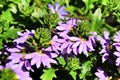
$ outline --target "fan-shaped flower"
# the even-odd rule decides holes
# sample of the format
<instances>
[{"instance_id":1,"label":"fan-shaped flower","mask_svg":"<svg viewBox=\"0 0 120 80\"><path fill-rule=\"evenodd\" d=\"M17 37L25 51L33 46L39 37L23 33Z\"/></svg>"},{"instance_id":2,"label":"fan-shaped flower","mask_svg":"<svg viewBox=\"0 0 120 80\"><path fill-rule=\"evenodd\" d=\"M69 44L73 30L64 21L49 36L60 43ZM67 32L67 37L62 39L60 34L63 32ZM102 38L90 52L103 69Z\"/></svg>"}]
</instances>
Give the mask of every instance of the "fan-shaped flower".
<instances>
[{"instance_id":1,"label":"fan-shaped flower","mask_svg":"<svg viewBox=\"0 0 120 80\"><path fill-rule=\"evenodd\" d=\"M51 10L54 15L56 13L56 11L61 19L65 19L65 15L67 15L69 13L63 10L66 8L64 6L60 7L61 6L57 3L56 2L55 6L53 6L50 4L48 4L49 9Z\"/></svg>"},{"instance_id":2,"label":"fan-shaped flower","mask_svg":"<svg viewBox=\"0 0 120 80\"><path fill-rule=\"evenodd\" d=\"M110 53L111 45L110 44L110 40L109 33L106 31L104 31L104 38L103 38L100 36L98 34L97 38L98 42L99 40L101 45L102 45L102 49L99 53L101 54L104 53L102 58L102 62L105 62L107 60Z\"/></svg>"},{"instance_id":3,"label":"fan-shaped flower","mask_svg":"<svg viewBox=\"0 0 120 80\"><path fill-rule=\"evenodd\" d=\"M25 55L16 53L11 53L11 55L7 58L11 60L11 63L19 65L19 68L25 70L25 69L33 71L33 69L32 69L30 64L28 60L26 58L25 60Z\"/></svg>"},{"instance_id":4,"label":"fan-shaped flower","mask_svg":"<svg viewBox=\"0 0 120 80\"><path fill-rule=\"evenodd\" d=\"M17 32L20 37L14 40L13 42L14 42L18 43L16 44L23 43L28 39L31 37L33 37L35 32L34 30L31 30L31 33L30 31L26 29L26 32L22 33L21 32Z\"/></svg>"},{"instance_id":5,"label":"fan-shaped flower","mask_svg":"<svg viewBox=\"0 0 120 80\"><path fill-rule=\"evenodd\" d=\"M76 41L75 42L72 47L73 48L74 48L73 52L76 54L78 53L76 53L77 51L80 55L82 52L87 56L88 56L88 51L94 51L93 46L91 42L91 39L86 40L83 38L74 37L70 37L70 38L72 41Z\"/></svg>"},{"instance_id":6,"label":"fan-shaped flower","mask_svg":"<svg viewBox=\"0 0 120 80\"><path fill-rule=\"evenodd\" d=\"M116 42L120 42L120 31L116 32L117 35L115 35L113 40Z\"/></svg>"},{"instance_id":7,"label":"fan-shaped flower","mask_svg":"<svg viewBox=\"0 0 120 80\"><path fill-rule=\"evenodd\" d=\"M73 19L75 18L69 20L65 23L60 23L58 24L60 25L55 28L61 31L65 31L69 32L71 30L76 27L77 23L77 19Z\"/></svg>"},{"instance_id":8,"label":"fan-shaped flower","mask_svg":"<svg viewBox=\"0 0 120 80\"><path fill-rule=\"evenodd\" d=\"M116 66L120 66L120 52L119 52L115 51L117 52L112 53L117 56L116 62Z\"/></svg>"},{"instance_id":9,"label":"fan-shaped flower","mask_svg":"<svg viewBox=\"0 0 120 80\"><path fill-rule=\"evenodd\" d=\"M108 77L108 76L103 69L99 67L98 69L97 67L97 71L99 72L95 72L95 74L98 78L98 80L111 80L112 78L113 77Z\"/></svg>"},{"instance_id":10,"label":"fan-shaped flower","mask_svg":"<svg viewBox=\"0 0 120 80\"><path fill-rule=\"evenodd\" d=\"M37 64L36 65L36 66L38 69L41 65L41 62L44 66L51 67L50 63L57 63L57 62L44 52L41 50L39 50L39 51L27 54L25 57L27 59L31 59L31 65Z\"/></svg>"},{"instance_id":11,"label":"fan-shaped flower","mask_svg":"<svg viewBox=\"0 0 120 80\"><path fill-rule=\"evenodd\" d=\"M47 48L44 50L51 51L55 51L58 55L59 53L59 51L57 51L61 49L60 48L61 43L65 42L65 40L61 39L60 40L56 34L55 37L54 35L52 39L49 43L50 45L51 46Z\"/></svg>"},{"instance_id":12,"label":"fan-shaped flower","mask_svg":"<svg viewBox=\"0 0 120 80\"><path fill-rule=\"evenodd\" d=\"M117 56L116 62L116 66L120 66L120 31L116 32L116 34L118 34L113 37L114 42L113 45L116 49L116 50L118 50L113 53L116 57Z\"/></svg>"},{"instance_id":13,"label":"fan-shaped flower","mask_svg":"<svg viewBox=\"0 0 120 80\"><path fill-rule=\"evenodd\" d=\"M19 65L15 64L15 65L12 63L10 62L5 64L7 65L3 68L5 68L10 69L14 72L17 79L22 80L32 80L32 79L29 74L29 72L25 71L22 70Z\"/></svg>"}]
</instances>

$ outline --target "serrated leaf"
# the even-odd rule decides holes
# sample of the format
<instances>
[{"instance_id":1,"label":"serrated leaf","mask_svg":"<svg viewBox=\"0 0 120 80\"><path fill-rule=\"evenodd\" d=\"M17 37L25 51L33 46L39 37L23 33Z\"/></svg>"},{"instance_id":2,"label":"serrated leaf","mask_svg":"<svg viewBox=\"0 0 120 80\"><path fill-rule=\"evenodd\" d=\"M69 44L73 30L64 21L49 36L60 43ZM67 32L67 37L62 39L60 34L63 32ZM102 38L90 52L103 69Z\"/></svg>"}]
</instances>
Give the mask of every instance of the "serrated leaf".
<instances>
[{"instance_id":1,"label":"serrated leaf","mask_svg":"<svg viewBox=\"0 0 120 80\"><path fill-rule=\"evenodd\" d=\"M5 39L10 38L14 39L18 37L18 36L17 32L21 30L20 29L14 28L10 28L9 30L4 33L3 32L4 38Z\"/></svg>"},{"instance_id":2,"label":"serrated leaf","mask_svg":"<svg viewBox=\"0 0 120 80\"><path fill-rule=\"evenodd\" d=\"M85 78L87 74L91 69L92 65L93 66L91 62L92 61L86 61L86 62L82 64L81 71L80 76L79 74L80 79L87 80Z\"/></svg>"},{"instance_id":3,"label":"serrated leaf","mask_svg":"<svg viewBox=\"0 0 120 80\"><path fill-rule=\"evenodd\" d=\"M57 77L56 76L55 71L57 70L50 68L48 69L44 69L43 72L44 72L41 76L40 78L43 80L54 80L52 79Z\"/></svg>"},{"instance_id":4,"label":"serrated leaf","mask_svg":"<svg viewBox=\"0 0 120 80\"><path fill-rule=\"evenodd\" d=\"M10 21L11 22L15 19L13 18L11 13L10 10L8 10L2 13L2 17L6 20Z\"/></svg>"},{"instance_id":5,"label":"serrated leaf","mask_svg":"<svg viewBox=\"0 0 120 80\"><path fill-rule=\"evenodd\" d=\"M64 67L66 63L65 59L63 58L57 58L58 62Z\"/></svg>"},{"instance_id":6,"label":"serrated leaf","mask_svg":"<svg viewBox=\"0 0 120 80\"><path fill-rule=\"evenodd\" d=\"M70 73L69 74L74 78L72 79L76 80L76 75L78 74L74 71L70 71Z\"/></svg>"}]
</instances>

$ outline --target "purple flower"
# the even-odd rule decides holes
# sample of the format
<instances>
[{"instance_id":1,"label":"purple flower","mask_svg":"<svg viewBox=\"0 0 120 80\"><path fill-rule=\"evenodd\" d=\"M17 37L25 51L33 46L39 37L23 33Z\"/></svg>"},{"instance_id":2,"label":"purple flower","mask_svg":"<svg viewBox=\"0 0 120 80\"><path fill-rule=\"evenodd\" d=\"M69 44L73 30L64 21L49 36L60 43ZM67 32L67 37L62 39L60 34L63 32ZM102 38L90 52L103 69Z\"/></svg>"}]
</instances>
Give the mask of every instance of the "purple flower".
<instances>
[{"instance_id":1,"label":"purple flower","mask_svg":"<svg viewBox=\"0 0 120 80\"><path fill-rule=\"evenodd\" d=\"M95 74L98 78L98 80L108 80L108 77L106 73L104 72L102 68L98 68L97 71L99 72L95 72Z\"/></svg>"},{"instance_id":2,"label":"purple flower","mask_svg":"<svg viewBox=\"0 0 120 80\"><path fill-rule=\"evenodd\" d=\"M113 46L115 46L116 50L120 52L120 31L115 33L118 35L115 35L113 39L115 42L114 44L113 42Z\"/></svg>"},{"instance_id":3,"label":"purple flower","mask_svg":"<svg viewBox=\"0 0 120 80\"><path fill-rule=\"evenodd\" d=\"M58 63L56 61L49 56L44 52L41 50L39 50L39 51L27 54L25 57L27 59L31 59L31 65L37 64L36 65L37 69L38 68L41 66L41 62L44 66L51 67L50 63Z\"/></svg>"},{"instance_id":4,"label":"purple flower","mask_svg":"<svg viewBox=\"0 0 120 80\"><path fill-rule=\"evenodd\" d=\"M119 52L115 51L117 52L112 53L117 56L116 62L116 66L120 66L120 52Z\"/></svg>"},{"instance_id":5,"label":"purple flower","mask_svg":"<svg viewBox=\"0 0 120 80\"><path fill-rule=\"evenodd\" d=\"M62 31L68 31L68 32L74 28L75 28L77 24L77 20L73 18L73 19L68 20L66 23L59 23L59 26L55 27L59 30Z\"/></svg>"},{"instance_id":6,"label":"purple flower","mask_svg":"<svg viewBox=\"0 0 120 80\"><path fill-rule=\"evenodd\" d=\"M58 24L60 25L55 28L59 30L59 31L63 31L62 32L58 32L58 33L60 36L63 35L67 34L69 32L75 28L77 24L77 20L75 19L71 19L69 20L65 23L60 23Z\"/></svg>"},{"instance_id":7,"label":"purple flower","mask_svg":"<svg viewBox=\"0 0 120 80\"><path fill-rule=\"evenodd\" d=\"M0 70L4 69L3 68L2 64L1 66L0 64Z\"/></svg>"},{"instance_id":8,"label":"purple flower","mask_svg":"<svg viewBox=\"0 0 120 80\"><path fill-rule=\"evenodd\" d=\"M97 38L98 42L99 40L101 45L102 45L102 49L99 53L101 54L104 53L102 57L102 62L104 62L108 59L110 52L111 48L110 41L109 33L106 31L104 31L104 38L102 38L102 37L98 35Z\"/></svg>"},{"instance_id":9,"label":"purple flower","mask_svg":"<svg viewBox=\"0 0 120 80\"><path fill-rule=\"evenodd\" d=\"M116 66L120 66L120 31L115 33L118 35L115 35L113 39L115 42L114 44L113 42L113 46L117 49L115 50L118 50L113 53L116 57L117 56L116 62Z\"/></svg>"},{"instance_id":10,"label":"purple flower","mask_svg":"<svg viewBox=\"0 0 120 80\"><path fill-rule=\"evenodd\" d=\"M25 55L16 53L11 53L11 55L7 58L11 60L11 63L19 65L19 69L20 68L24 70L27 70L25 69L33 71L33 69L32 69L30 64L28 60L26 58L25 60Z\"/></svg>"},{"instance_id":11,"label":"purple flower","mask_svg":"<svg viewBox=\"0 0 120 80\"><path fill-rule=\"evenodd\" d=\"M66 17L63 17L69 13L63 10L66 8L64 6L60 7L61 6L57 3L56 2L55 6L53 6L50 4L48 4L49 9L51 10L54 15L56 12L57 12L60 18L63 19Z\"/></svg>"},{"instance_id":12,"label":"purple flower","mask_svg":"<svg viewBox=\"0 0 120 80\"><path fill-rule=\"evenodd\" d=\"M120 42L120 31L115 33L118 35L115 35L113 40L117 42Z\"/></svg>"},{"instance_id":13,"label":"purple flower","mask_svg":"<svg viewBox=\"0 0 120 80\"><path fill-rule=\"evenodd\" d=\"M62 44L61 45L61 52L62 54L66 53L70 54L72 52L72 48L73 42L68 39L65 40L67 41Z\"/></svg>"},{"instance_id":14,"label":"purple flower","mask_svg":"<svg viewBox=\"0 0 120 80\"><path fill-rule=\"evenodd\" d=\"M48 51L55 51L58 55L59 53L59 51L57 51L61 49L60 48L61 43L65 42L65 40L61 39L60 40L56 34L55 37L54 35L52 39L49 43L50 45L51 46L45 49Z\"/></svg>"},{"instance_id":15,"label":"purple flower","mask_svg":"<svg viewBox=\"0 0 120 80\"><path fill-rule=\"evenodd\" d=\"M86 40L83 38L74 37L70 37L70 40L73 41L74 41L74 43L72 47L73 49L73 51L76 55L78 51L79 55L80 54L83 52L87 57L88 55L88 51L94 51L93 46L91 42L91 39Z\"/></svg>"},{"instance_id":16,"label":"purple flower","mask_svg":"<svg viewBox=\"0 0 120 80\"><path fill-rule=\"evenodd\" d=\"M31 76L30 78L29 72L25 72L21 70L17 71L19 70L15 71L17 76L19 79L20 80L32 80Z\"/></svg>"},{"instance_id":17,"label":"purple flower","mask_svg":"<svg viewBox=\"0 0 120 80\"><path fill-rule=\"evenodd\" d=\"M34 30L31 30L31 33L30 31L26 29L26 32L22 33L21 32L17 32L20 37L14 40L13 42L14 42L18 43L16 44L23 43L28 39L31 37L33 37L33 36L35 32Z\"/></svg>"},{"instance_id":18,"label":"purple flower","mask_svg":"<svg viewBox=\"0 0 120 80\"><path fill-rule=\"evenodd\" d=\"M97 33L95 32L90 32L89 34L92 36L89 36L89 41L90 39L91 44L93 44L93 46L96 46L96 39Z\"/></svg>"},{"instance_id":19,"label":"purple flower","mask_svg":"<svg viewBox=\"0 0 120 80\"><path fill-rule=\"evenodd\" d=\"M25 71L24 71L18 67L20 66L16 64L14 65L13 63L9 62L5 64L7 65L3 68L11 69L15 74L15 78L21 80L32 80L32 79L29 74L29 72Z\"/></svg>"},{"instance_id":20,"label":"purple flower","mask_svg":"<svg viewBox=\"0 0 120 80\"><path fill-rule=\"evenodd\" d=\"M62 39L61 41L63 41L60 46L61 55L62 54L67 54L65 53L69 54L72 53L73 48L72 47L72 46L74 42L71 40L70 39L70 38L67 34L62 36L61 35Z\"/></svg>"}]
</instances>

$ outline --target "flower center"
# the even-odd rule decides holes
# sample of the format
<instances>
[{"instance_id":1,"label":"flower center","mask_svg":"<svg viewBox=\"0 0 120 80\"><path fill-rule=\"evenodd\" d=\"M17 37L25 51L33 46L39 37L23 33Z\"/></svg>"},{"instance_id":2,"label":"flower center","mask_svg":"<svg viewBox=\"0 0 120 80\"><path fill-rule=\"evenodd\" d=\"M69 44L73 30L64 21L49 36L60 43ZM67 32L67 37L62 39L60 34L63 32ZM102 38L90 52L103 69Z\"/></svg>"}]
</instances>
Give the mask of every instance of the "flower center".
<instances>
[{"instance_id":1,"label":"flower center","mask_svg":"<svg viewBox=\"0 0 120 80\"><path fill-rule=\"evenodd\" d=\"M80 38L81 42L85 42L86 40L84 38Z\"/></svg>"},{"instance_id":2,"label":"flower center","mask_svg":"<svg viewBox=\"0 0 120 80\"><path fill-rule=\"evenodd\" d=\"M26 39L29 39L31 37L29 36L25 36Z\"/></svg>"},{"instance_id":3,"label":"flower center","mask_svg":"<svg viewBox=\"0 0 120 80\"><path fill-rule=\"evenodd\" d=\"M112 80L112 76L108 77L107 78L106 80Z\"/></svg>"},{"instance_id":4,"label":"flower center","mask_svg":"<svg viewBox=\"0 0 120 80\"><path fill-rule=\"evenodd\" d=\"M37 52L40 57L42 55L42 51L40 50L37 51Z\"/></svg>"},{"instance_id":5,"label":"flower center","mask_svg":"<svg viewBox=\"0 0 120 80\"><path fill-rule=\"evenodd\" d=\"M49 41L48 44L52 44L52 41Z\"/></svg>"},{"instance_id":6,"label":"flower center","mask_svg":"<svg viewBox=\"0 0 120 80\"><path fill-rule=\"evenodd\" d=\"M112 45L108 44L107 45L107 49L110 50L112 49Z\"/></svg>"},{"instance_id":7,"label":"flower center","mask_svg":"<svg viewBox=\"0 0 120 80\"><path fill-rule=\"evenodd\" d=\"M68 28L69 30L73 30L72 26L69 26Z\"/></svg>"},{"instance_id":8,"label":"flower center","mask_svg":"<svg viewBox=\"0 0 120 80\"><path fill-rule=\"evenodd\" d=\"M23 53L22 60L25 60L25 55Z\"/></svg>"}]
</instances>

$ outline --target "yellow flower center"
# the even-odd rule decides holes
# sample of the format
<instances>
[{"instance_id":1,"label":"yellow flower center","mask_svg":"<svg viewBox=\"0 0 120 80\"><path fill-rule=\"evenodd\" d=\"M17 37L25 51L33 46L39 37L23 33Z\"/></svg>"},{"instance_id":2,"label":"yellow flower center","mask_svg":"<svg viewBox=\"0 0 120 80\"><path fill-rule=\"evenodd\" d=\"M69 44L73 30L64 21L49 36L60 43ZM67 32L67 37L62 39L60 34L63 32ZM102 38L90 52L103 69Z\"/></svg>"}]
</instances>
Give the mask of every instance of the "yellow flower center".
<instances>
[{"instance_id":1,"label":"yellow flower center","mask_svg":"<svg viewBox=\"0 0 120 80\"><path fill-rule=\"evenodd\" d=\"M26 39L29 39L31 37L29 36L25 36Z\"/></svg>"},{"instance_id":2,"label":"yellow flower center","mask_svg":"<svg viewBox=\"0 0 120 80\"><path fill-rule=\"evenodd\" d=\"M52 41L49 41L48 44L52 44Z\"/></svg>"},{"instance_id":3,"label":"yellow flower center","mask_svg":"<svg viewBox=\"0 0 120 80\"><path fill-rule=\"evenodd\" d=\"M37 52L40 57L42 55L42 51L40 50L37 51Z\"/></svg>"},{"instance_id":4,"label":"yellow flower center","mask_svg":"<svg viewBox=\"0 0 120 80\"><path fill-rule=\"evenodd\" d=\"M14 79L15 80L19 80L21 78L19 76L15 74Z\"/></svg>"},{"instance_id":5,"label":"yellow flower center","mask_svg":"<svg viewBox=\"0 0 120 80\"><path fill-rule=\"evenodd\" d=\"M112 80L112 76L108 77L107 76L107 80Z\"/></svg>"},{"instance_id":6,"label":"yellow flower center","mask_svg":"<svg viewBox=\"0 0 120 80\"><path fill-rule=\"evenodd\" d=\"M25 47L21 47L21 50L25 50Z\"/></svg>"},{"instance_id":7,"label":"yellow flower center","mask_svg":"<svg viewBox=\"0 0 120 80\"><path fill-rule=\"evenodd\" d=\"M86 40L84 38L80 38L81 42L85 42Z\"/></svg>"},{"instance_id":8,"label":"yellow flower center","mask_svg":"<svg viewBox=\"0 0 120 80\"><path fill-rule=\"evenodd\" d=\"M68 28L69 30L73 30L72 26L69 26Z\"/></svg>"},{"instance_id":9,"label":"yellow flower center","mask_svg":"<svg viewBox=\"0 0 120 80\"><path fill-rule=\"evenodd\" d=\"M24 61L25 57L25 54L23 54L22 58Z\"/></svg>"}]
</instances>

